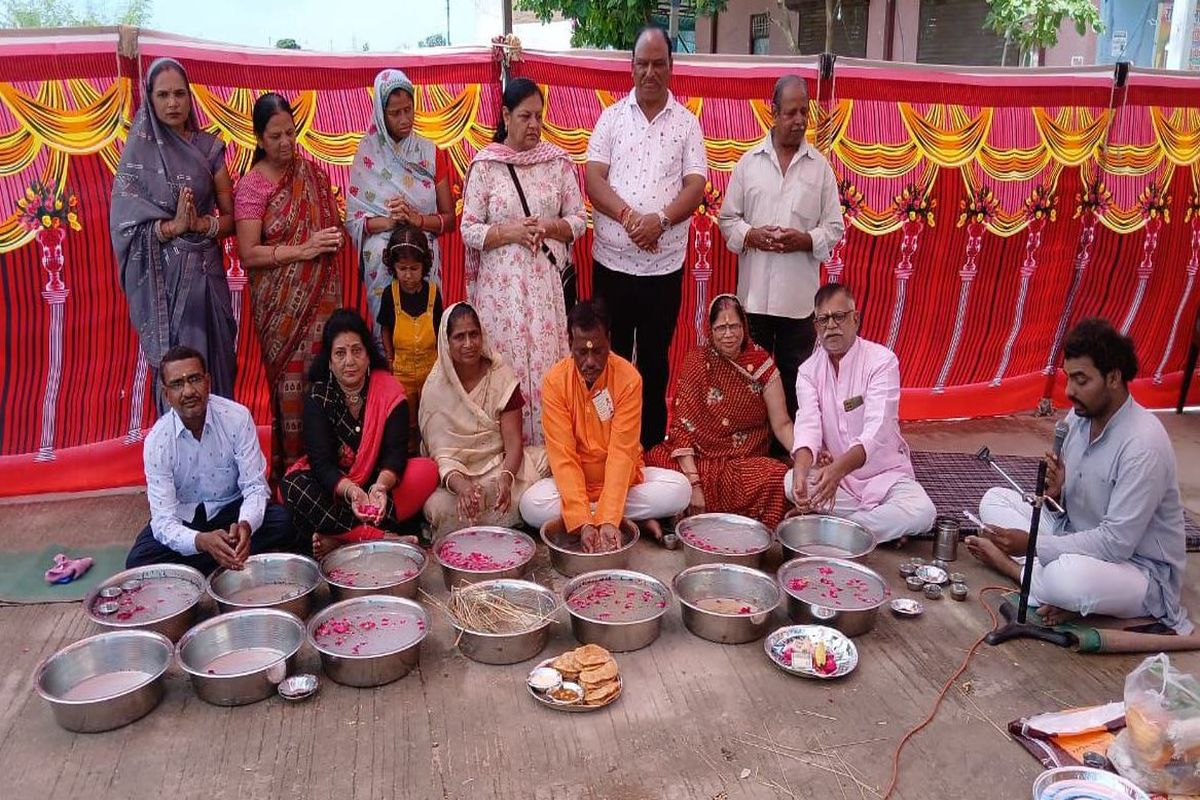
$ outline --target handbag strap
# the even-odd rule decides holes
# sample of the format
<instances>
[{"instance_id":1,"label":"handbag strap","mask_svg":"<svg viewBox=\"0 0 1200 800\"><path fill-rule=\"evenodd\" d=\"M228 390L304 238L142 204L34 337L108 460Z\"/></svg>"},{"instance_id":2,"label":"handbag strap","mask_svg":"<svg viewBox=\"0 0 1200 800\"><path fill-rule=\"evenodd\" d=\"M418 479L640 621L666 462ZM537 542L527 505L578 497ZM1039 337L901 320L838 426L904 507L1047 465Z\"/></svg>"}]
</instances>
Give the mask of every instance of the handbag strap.
<instances>
[{"instance_id":1,"label":"handbag strap","mask_svg":"<svg viewBox=\"0 0 1200 800\"><path fill-rule=\"evenodd\" d=\"M532 216L527 200L513 164L506 164L508 171L515 186L521 204L526 217ZM541 250L545 254L551 265L557 268L557 260L552 252L548 247L544 239L541 243Z\"/></svg>"}]
</instances>

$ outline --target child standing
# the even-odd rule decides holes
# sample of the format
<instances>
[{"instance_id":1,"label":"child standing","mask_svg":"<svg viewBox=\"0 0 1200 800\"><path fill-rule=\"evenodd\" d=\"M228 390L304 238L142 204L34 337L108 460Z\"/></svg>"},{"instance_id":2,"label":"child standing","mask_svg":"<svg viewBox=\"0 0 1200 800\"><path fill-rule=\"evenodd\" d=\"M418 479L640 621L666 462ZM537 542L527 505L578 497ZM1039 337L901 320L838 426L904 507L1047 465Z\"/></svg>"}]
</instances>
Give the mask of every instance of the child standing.
<instances>
[{"instance_id":1,"label":"child standing","mask_svg":"<svg viewBox=\"0 0 1200 800\"><path fill-rule=\"evenodd\" d=\"M432 253L426 233L408 225L397 225L391 232L382 260L392 276L391 286L382 295L378 318L384 350L397 380L403 385L409 406L409 455L418 455L420 448L418 413L421 389L437 357L436 334L444 308L437 287L428 280L432 266Z\"/></svg>"}]
</instances>

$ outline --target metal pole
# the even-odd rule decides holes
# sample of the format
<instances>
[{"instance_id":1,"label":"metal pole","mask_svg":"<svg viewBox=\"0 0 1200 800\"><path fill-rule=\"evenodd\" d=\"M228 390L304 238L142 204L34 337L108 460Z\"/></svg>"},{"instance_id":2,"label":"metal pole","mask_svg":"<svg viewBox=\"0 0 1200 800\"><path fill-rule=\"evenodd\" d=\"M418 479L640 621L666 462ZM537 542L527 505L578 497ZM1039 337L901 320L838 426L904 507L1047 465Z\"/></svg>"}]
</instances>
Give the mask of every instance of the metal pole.
<instances>
[{"instance_id":1,"label":"metal pole","mask_svg":"<svg viewBox=\"0 0 1200 800\"><path fill-rule=\"evenodd\" d=\"M507 35L513 33L513 5L512 0L501 0L502 18L502 23L503 33Z\"/></svg>"},{"instance_id":2,"label":"metal pole","mask_svg":"<svg viewBox=\"0 0 1200 800\"><path fill-rule=\"evenodd\" d=\"M679 13L681 4L681 0L671 0L670 8L668 34L671 41L673 50L678 49Z\"/></svg>"},{"instance_id":3,"label":"metal pole","mask_svg":"<svg viewBox=\"0 0 1200 800\"><path fill-rule=\"evenodd\" d=\"M450 0L446 0L446 44L448 47L451 43L450 30Z\"/></svg>"}]
</instances>

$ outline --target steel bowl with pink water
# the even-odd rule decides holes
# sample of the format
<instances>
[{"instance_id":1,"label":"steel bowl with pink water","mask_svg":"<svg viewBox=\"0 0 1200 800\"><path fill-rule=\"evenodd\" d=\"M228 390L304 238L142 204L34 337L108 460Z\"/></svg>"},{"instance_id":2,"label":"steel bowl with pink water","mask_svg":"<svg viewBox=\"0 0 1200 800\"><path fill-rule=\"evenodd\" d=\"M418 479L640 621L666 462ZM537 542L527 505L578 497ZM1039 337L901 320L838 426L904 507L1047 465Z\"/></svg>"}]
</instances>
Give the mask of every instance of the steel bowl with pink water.
<instances>
[{"instance_id":1,"label":"steel bowl with pink water","mask_svg":"<svg viewBox=\"0 0 1200 800\"><path fill-rule=\"evenodd\" d=\"M684 626L696 636L722 644L739 644L753 641L766 636L774 610L782 603L783 594L772 576L753 568L732 564L702 564L682 570L673 580L673 587L680 604Z\"/></svg>"},{"instance_id":2,"label":"steel bowl with pink water","mask_svg":"<svg viewBox=\"0 0 1200 800\"><path fill-rule=\"evenodd\" d=\"M236 706L260 701L276 693L278 685L294 670L297 654L304 640L304 624L296 615L275 609L244 609L220 615L204 621L187 632L176 647L176 660L190 678L197 695L207 702L222 706Z\"/></svg>"},{"instance_id":3,"label":"steel bowl with pink water","mask_svg":"<svg viewBox=\"0 0 1200 800\"><path fill-rule=\"evenodd\" d=\"M352 687L373 687L389 683L407 675L418 664L421 644L428 632L429 616L422 606L410 599L381 595L371 595L337 602L314 614L307 626L307 640L319 653L324 671L335 682Z\"/></svg>"},{"instance_id":4,"label":"steel bowl with pink water","mask_svg":"<svg viewBox=\"0 0 1200 800\"><path fill-rule=\"evenodd\" d=\"M441 567L446 588L501 578L522 578L529 572L536 549L533 539L522 532L498 526L477 526L462 529L446 535L434 547L434 555Z\"/></svg>"},{"instance_id":5,"label":"steel bowl with pink water","mask_svg":"<svg viewBox=\"0 0 1200 800\"><path fill-rule=\"evenodd\" d=\"M195 622L200 602L205 592L205 578L198 570L185 565L159 564L123 570L93 588L83 600L83 609L90 619L99 626L112 630L146 630L162 634L175 643Z\"/></svg>"},{"instance_id":6,"label":"steel bowl with pink water","mask_svg":"<svg viewBox=\"0 0 1200 800\"><path fill-rule=\"evenodd\" d=\"M334 550L320 562L321 573L328 584L334 599L339 600L376 594L415 598L421 574L427 561L424 551L412 545L393 541L380 540L348 545Z\"/></svg>"},{"instance_id":7,"label":"steel bowl with pink water","mask_svg":"<svg viewBox=\"0 0 1200 800\"><path fill-rule=\"evenodd\" d=\"M832 627L851 637L871 631L877 620L879 607L890 601L891 591L883 577L874 571L854 561L820 557L803 557L790 560L779 567L777 577L780 587L786 593L788 613L793 622Z\"/></svg>"},{"instance_id":8,"label":"steel bowl with pink water","mask_svg":"<svg viewBox=\"0 0 1200 800\"><path fill-rule=\"evenodd\" d=\"M314 594L322 579L320 567L312 558L288 553L263 553L248 557L242 570L217 569L208 579L208 592L216 602L221 614L244 609L274 609L289 612L305 620L311 612Z\"/></svg>"},{"instance_id":9,"label":"steel bowl with pink water","mask_svg":"<svg viewBox=\"0 0 1200 800\"><path fill-rule=\"evenodd\" d=\"M624 569L628 564L631 550L641 536L637 524L624 518L619 527L622 539L620 547L614 550L598 553L589 553L582 550L581 538L578 533L568 532L562 518L556 518L545 523L540 530L540 537L548 549L553 569L565 577L573 577L587 572L610 569Z\"/></svg>"},{"instance_id":10,"label":"steel bowl with pink water","mask_svg":"<svg viewBox=\"0 0 1200 800\"><path fill-rule=\"evenodd\" d=\"M568 582L563 589L563 597L569 613L575 638L582 643L593 643L615 652L638 650L651 644L660 634L662 619L670 605L672 592L664 583L649 575L629 570L603 570L581 574Z\"/></svg>"},{"instance_id":11,"label":"steel bowl with pink water","mask_svg":"<svg viewBox=\"0 0 1200 800\"><path fill-rule=\"evenodd\" d=\"M37 668L34 679L34 689L50 705L57 723L67 730L86 733L111 730L133 722L153 710L160 701L163 693L163 677L171 662L173 645L163 634L142 630L122 630L105 632L70 644L47 658Z\"/></svg>"},{"instance_id":12,"label":"steel bowl with pink water","mask_svg":"<svg viewBox=\"0 0 1200 800\"><path fill-rule=\"evenodd\" d=\"M834 516L809 514L792 517L784 520L777 526L775 535L782 545L784 562L800 557L825 557L852 560L863 558L871 553L876 545L874 538L864 527L852 521Z\"/></svg>"},{"instance_id":13,"label":"steel bowl with pink water","mask_svg":"<svg viewBox=\"0 0 1200 800\"><path fill-rule=\"evenodd\" d=\"M685 518L676 525L676 532L683 545L687 567L712 563L725 563L758 568L772 544L771 532L757 520L735 514L719 513L704 513Z\"/></svg>"}]
</instances>

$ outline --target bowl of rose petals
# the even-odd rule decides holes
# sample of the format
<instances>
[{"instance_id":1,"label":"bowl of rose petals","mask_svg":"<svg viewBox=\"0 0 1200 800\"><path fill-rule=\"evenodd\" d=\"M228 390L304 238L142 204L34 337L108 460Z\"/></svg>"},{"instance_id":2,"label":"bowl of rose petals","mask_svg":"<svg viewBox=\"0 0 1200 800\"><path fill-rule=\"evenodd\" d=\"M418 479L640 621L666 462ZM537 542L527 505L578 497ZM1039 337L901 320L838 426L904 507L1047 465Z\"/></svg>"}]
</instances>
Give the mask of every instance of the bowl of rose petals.
<instances>
[{"instance_id":1,"label":"bowl of rose petals","mask_svg":"<svg viewBox=\"0 0 1200 800\"><path fill-rule=\"evenodd\" d=\"M372 687L392 682L407 675L418 663L421 645L427 633L429 622L428 613L421 605L410 599L383 595L370 595L337 602L314 614L307 626L307 639L319 654L325 673L335 682L352 687Z\"/></svg>"},{"instance_id":2,"label":"bowl of rose petals","mask_svg":"<svg viewBox=\"0 0 1200 800\"><path fill-rule=\"evenodd\" d=\"M772 535L769 529L756 520L747 517L725 513L704 513L685 518L676 525L676 532L684 547L685 563L689 566L711 563L726 563L758 568L772 544Z\"/></svg>"},{"instance_id":3,"label":"bowl of rose petals","mask_svg":"<svg viewBox=\"0 0 1200 800\"><path fill-rule=\"evenodd\" d=\"M320 563L321 572L329 586L334 599L338 600L375 594L414 598L417 594L419 579L427 560L424 550L409 544L385 540L377 540L343 546L331 552Z\"/></svg>"},{"instance_id":4,"label":"bowl of rose petals","mask_svg":"<svg viewBox=\"0 0 1200 800\"><path fill-rule=\"evenodd\" d=\"M684 625L694 634L708 640L725 644L739 644L756 640L766 634L773 612L782 602L782 593L772 576L753 568L730 564L702 564L682 570L675 578L672 585L680 603Z\"/></svg>"},{"instance_id":5,"label":"bowl of rose petals","mask_svg":"<svg viewBox=\"0 0 1200 800\"><path fill-rule=\"evenodd\" d=\"M671 602L671 591L664 583L649 575L628 570L602 570L582 574L568 581L563 590L563 596L571 619L573 634L583 644L597 644L611 651L618 652L637 650L652 643L659 636L662 620Z\"/></svg>"},{"instance_id":6,"label":"bowl of rose petals","mask_svg":"<svg viewBox=\"0 0 1200 800\"><path fill-rule=\"evenodd\" d=\"M781 589L786 593L788 613L793 622L831 626L851 637L871 631L876 622L879 608L890 600L891 592L887 582L876 572L854 561L823 557L802 557L786 562L779 568L777 576Z\"/></svg>"},{"instance_id":7,"label":"bowl of rose petals","mask_svg":"<svg viewBox=\"0 0 1200 800\"><path fill-rule=\"evenodd\" d=\"M208 579L208 592L216 602L221 613L248 608L272 608L288 612L305 620L311 612L315 592L322 579L320 567L313 559L295 554L276 552L248 556L242 570L217 569Z\"/></svg>"},{"instance_id":8,"label":"bowl of rose petals","mask_svg":"<svg viewBox=\"0 0 1200 800\"><path fill-rule=\"evenodd\" d=\"M462 529L446 535L434 547L434 555L441 567L446 588L503 578L522 578L529 571L536 549L533 539L522 532L498 526L477 526Z\"/></svg>"},{"instance_id":9,"label":"bowl of rose petals","mask_svg":"<svg viewBox=\"0 0 1200 800\"><path fill-rule=\"evenodd\" d=\"M158 564L125 570L102 582L89 592L83 602L84 611L92 621L106 629L141 629L163 634L174 643L195 623L200 602L205 592L205 578L199 571L186 565Z\"/></svg>"},{"instance_id":10,"label":"bowl of rose petals","mask_svg":"<svg viewBox=\"0 0 1200 800\"><path fill-rule=\"evenodd\" d=\"M621 544L615 549L602 552L584 552L580 533L567 531L564 521L559 517L544 523L540 530L540 537L547 547L553 569L561 575L572 577L588 572L607 569L624 569L628 564L632 548L641 535L638 526L629 519L623 519L620 524Z\"/></svg>"}]
</instances>

